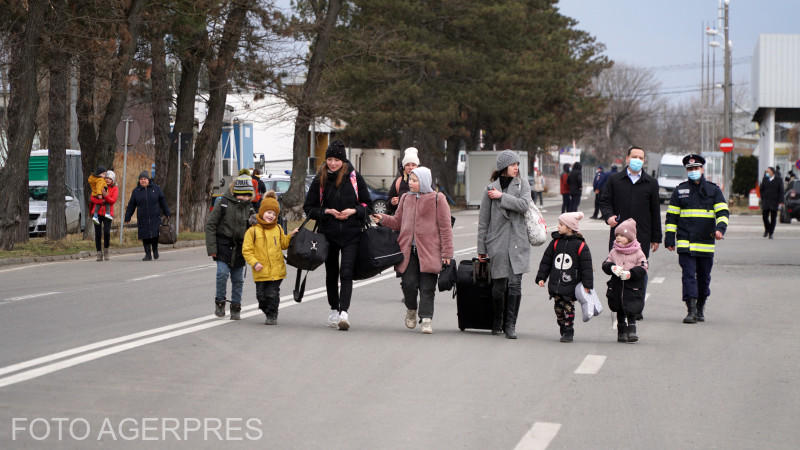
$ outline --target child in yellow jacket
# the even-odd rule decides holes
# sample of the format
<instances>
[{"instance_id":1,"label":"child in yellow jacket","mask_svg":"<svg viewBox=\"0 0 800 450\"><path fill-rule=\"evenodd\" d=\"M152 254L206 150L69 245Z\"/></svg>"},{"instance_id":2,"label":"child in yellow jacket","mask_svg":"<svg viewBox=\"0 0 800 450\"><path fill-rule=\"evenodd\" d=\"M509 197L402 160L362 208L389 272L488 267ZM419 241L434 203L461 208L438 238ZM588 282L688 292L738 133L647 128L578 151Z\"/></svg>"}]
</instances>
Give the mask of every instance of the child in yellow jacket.
<instances>
[{"instance_id":1,"label":"child in yellow jacket","mask_svg":"<svg viewBox=\"0 0 800 450\"><path fill-rule=\"evenodd\" d=\"M246 231L242 247L242 254L248 264L252 267L259 307L266 315L265 325L277 325L277 320L280 295L279 291L281 282L286 276L286 267L282 250L288 249L291 237L299 231L295 229L290 235L285 234L283 228L277 224L280 207L274 191L269 191L265 195L260 206L257 217L258 223L252 226Z\"/></svg>"},{"instance_id":2,"label":"child in yellow jacket","mask_svg":"<svg viewBox=\"0 0 800 450\"><path fill-rule=\"evenodd\" d=\"M87 181L91 189L91 197L95 197L102 200L108 192L108 187L105 177L106 169L99 165L94 174L90 174ZM100 224L98 213L101 204L92 203L92 219L95 224ZM105 217L110 220L114 220L111 214L111 205L106 202L105 205Z\"/></svg>"}]
</instances>

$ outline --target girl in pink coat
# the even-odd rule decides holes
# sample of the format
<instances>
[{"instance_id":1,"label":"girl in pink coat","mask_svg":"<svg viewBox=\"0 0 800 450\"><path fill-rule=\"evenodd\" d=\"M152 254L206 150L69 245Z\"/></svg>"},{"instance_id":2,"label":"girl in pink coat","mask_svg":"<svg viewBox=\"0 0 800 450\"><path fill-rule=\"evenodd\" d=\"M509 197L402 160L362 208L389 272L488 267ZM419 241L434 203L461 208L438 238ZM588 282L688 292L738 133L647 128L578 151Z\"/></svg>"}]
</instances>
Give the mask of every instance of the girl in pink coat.
<instances>
[{"instance_id":1,"label":"girl in pink coat","mask_svg":"<svg viewBox=\"0 0 800 450\"><path fill-rule=\"evenodd\" d=\"M409 185L410 191L401 197L395 215L376 214L372 217L382 225L400 231L398 243L404 255L403 261L394 268L402 275L401 285L407 310L404 324L410 329L416 328L417 316L421 319L421 331L426 334L431 334L435 291L438 275L444 264L448 264L453 257L453 235L451 226L449 206L443 194L435 192L432 187L432 178L430 170L424 167L416 167L409 176ZM417 298L418 294L420 299L418 304Z\"/></svg>"}]
</instances>

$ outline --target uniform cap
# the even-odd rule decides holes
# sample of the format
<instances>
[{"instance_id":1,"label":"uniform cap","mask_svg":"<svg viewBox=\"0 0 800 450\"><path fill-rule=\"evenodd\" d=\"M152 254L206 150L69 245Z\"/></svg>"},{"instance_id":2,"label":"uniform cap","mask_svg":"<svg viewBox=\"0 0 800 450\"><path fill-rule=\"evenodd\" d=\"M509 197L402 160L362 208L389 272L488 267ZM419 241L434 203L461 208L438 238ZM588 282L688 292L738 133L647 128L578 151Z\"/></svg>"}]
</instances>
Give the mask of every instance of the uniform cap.
<instances>
[{"instance_id":1,"label":"uniform cap","mask_svg":"<svg viewBox=\"0 0 800 450\"><path fill-rule=\"evenodd\" d=\"M705 160L702 156L695 154L689 154L684 157L682 161L685 168L697 167L701 167L705 165Z\"/></svg>"}]
</instances>

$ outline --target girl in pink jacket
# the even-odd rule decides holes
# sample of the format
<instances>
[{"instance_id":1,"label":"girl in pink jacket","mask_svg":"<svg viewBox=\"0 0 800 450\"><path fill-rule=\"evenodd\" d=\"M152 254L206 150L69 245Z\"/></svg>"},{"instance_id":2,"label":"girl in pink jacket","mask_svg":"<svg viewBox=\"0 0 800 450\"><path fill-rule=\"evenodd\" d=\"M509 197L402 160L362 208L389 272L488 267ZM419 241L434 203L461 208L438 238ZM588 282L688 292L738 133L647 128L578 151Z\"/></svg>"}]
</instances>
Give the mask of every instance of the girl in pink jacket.
<instances>
[{"instance_id":1,"label":"girl in pink jacket","mask_svg":"<svg viewBox=\"0 0 800 450\"><path fill-rule=\"evenodd\" d=\"M376 214L372 217L381 224L395 230L399 230L398 243L404 255L403 261L394 268L403 275L401 285L407 310L404 324L411 329L416 328L417 314L421 320L421 331L426 334L431 334L435 291L438 275L444 264L448 264L453 257L453 235L451 226L449 206L443 194L435 192L432 187L432 178L430 170L424 167L416 167L409 176L409 184L410 192L402 195L395 215ZM417 294L420 298L418 308Z\"/></svg>"}]
</instances>

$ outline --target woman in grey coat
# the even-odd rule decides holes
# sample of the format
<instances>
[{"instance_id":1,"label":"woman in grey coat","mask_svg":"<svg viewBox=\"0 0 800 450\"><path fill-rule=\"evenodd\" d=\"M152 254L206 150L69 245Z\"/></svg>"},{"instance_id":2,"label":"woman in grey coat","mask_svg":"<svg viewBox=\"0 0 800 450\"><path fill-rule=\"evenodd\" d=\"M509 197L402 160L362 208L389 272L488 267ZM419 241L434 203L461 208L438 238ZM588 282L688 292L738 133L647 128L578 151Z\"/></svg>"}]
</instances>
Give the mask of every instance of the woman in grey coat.
<instances>
[{"instance_id":1,"label":"woman in grey coat","mask_svg":"<svg viewBox=\"0 0 800 450\"><path fill-rule=\"evenodd\" d=\"M521 284L522 274L529 272L529 261L530 245L528 241L524 214L528 208L530 196L530 187L528 181L519 175L519 159L516 153L506 149L497 156L497 170L492 173L486 194L481 200L478 231L477 248L479 259L484 260L488 257L491 262L492 292L494 308L494 317L492 334L496 335L503 331L508 339L516 339L515 327L521 299Z\"/></svg>"}]
</instances>

